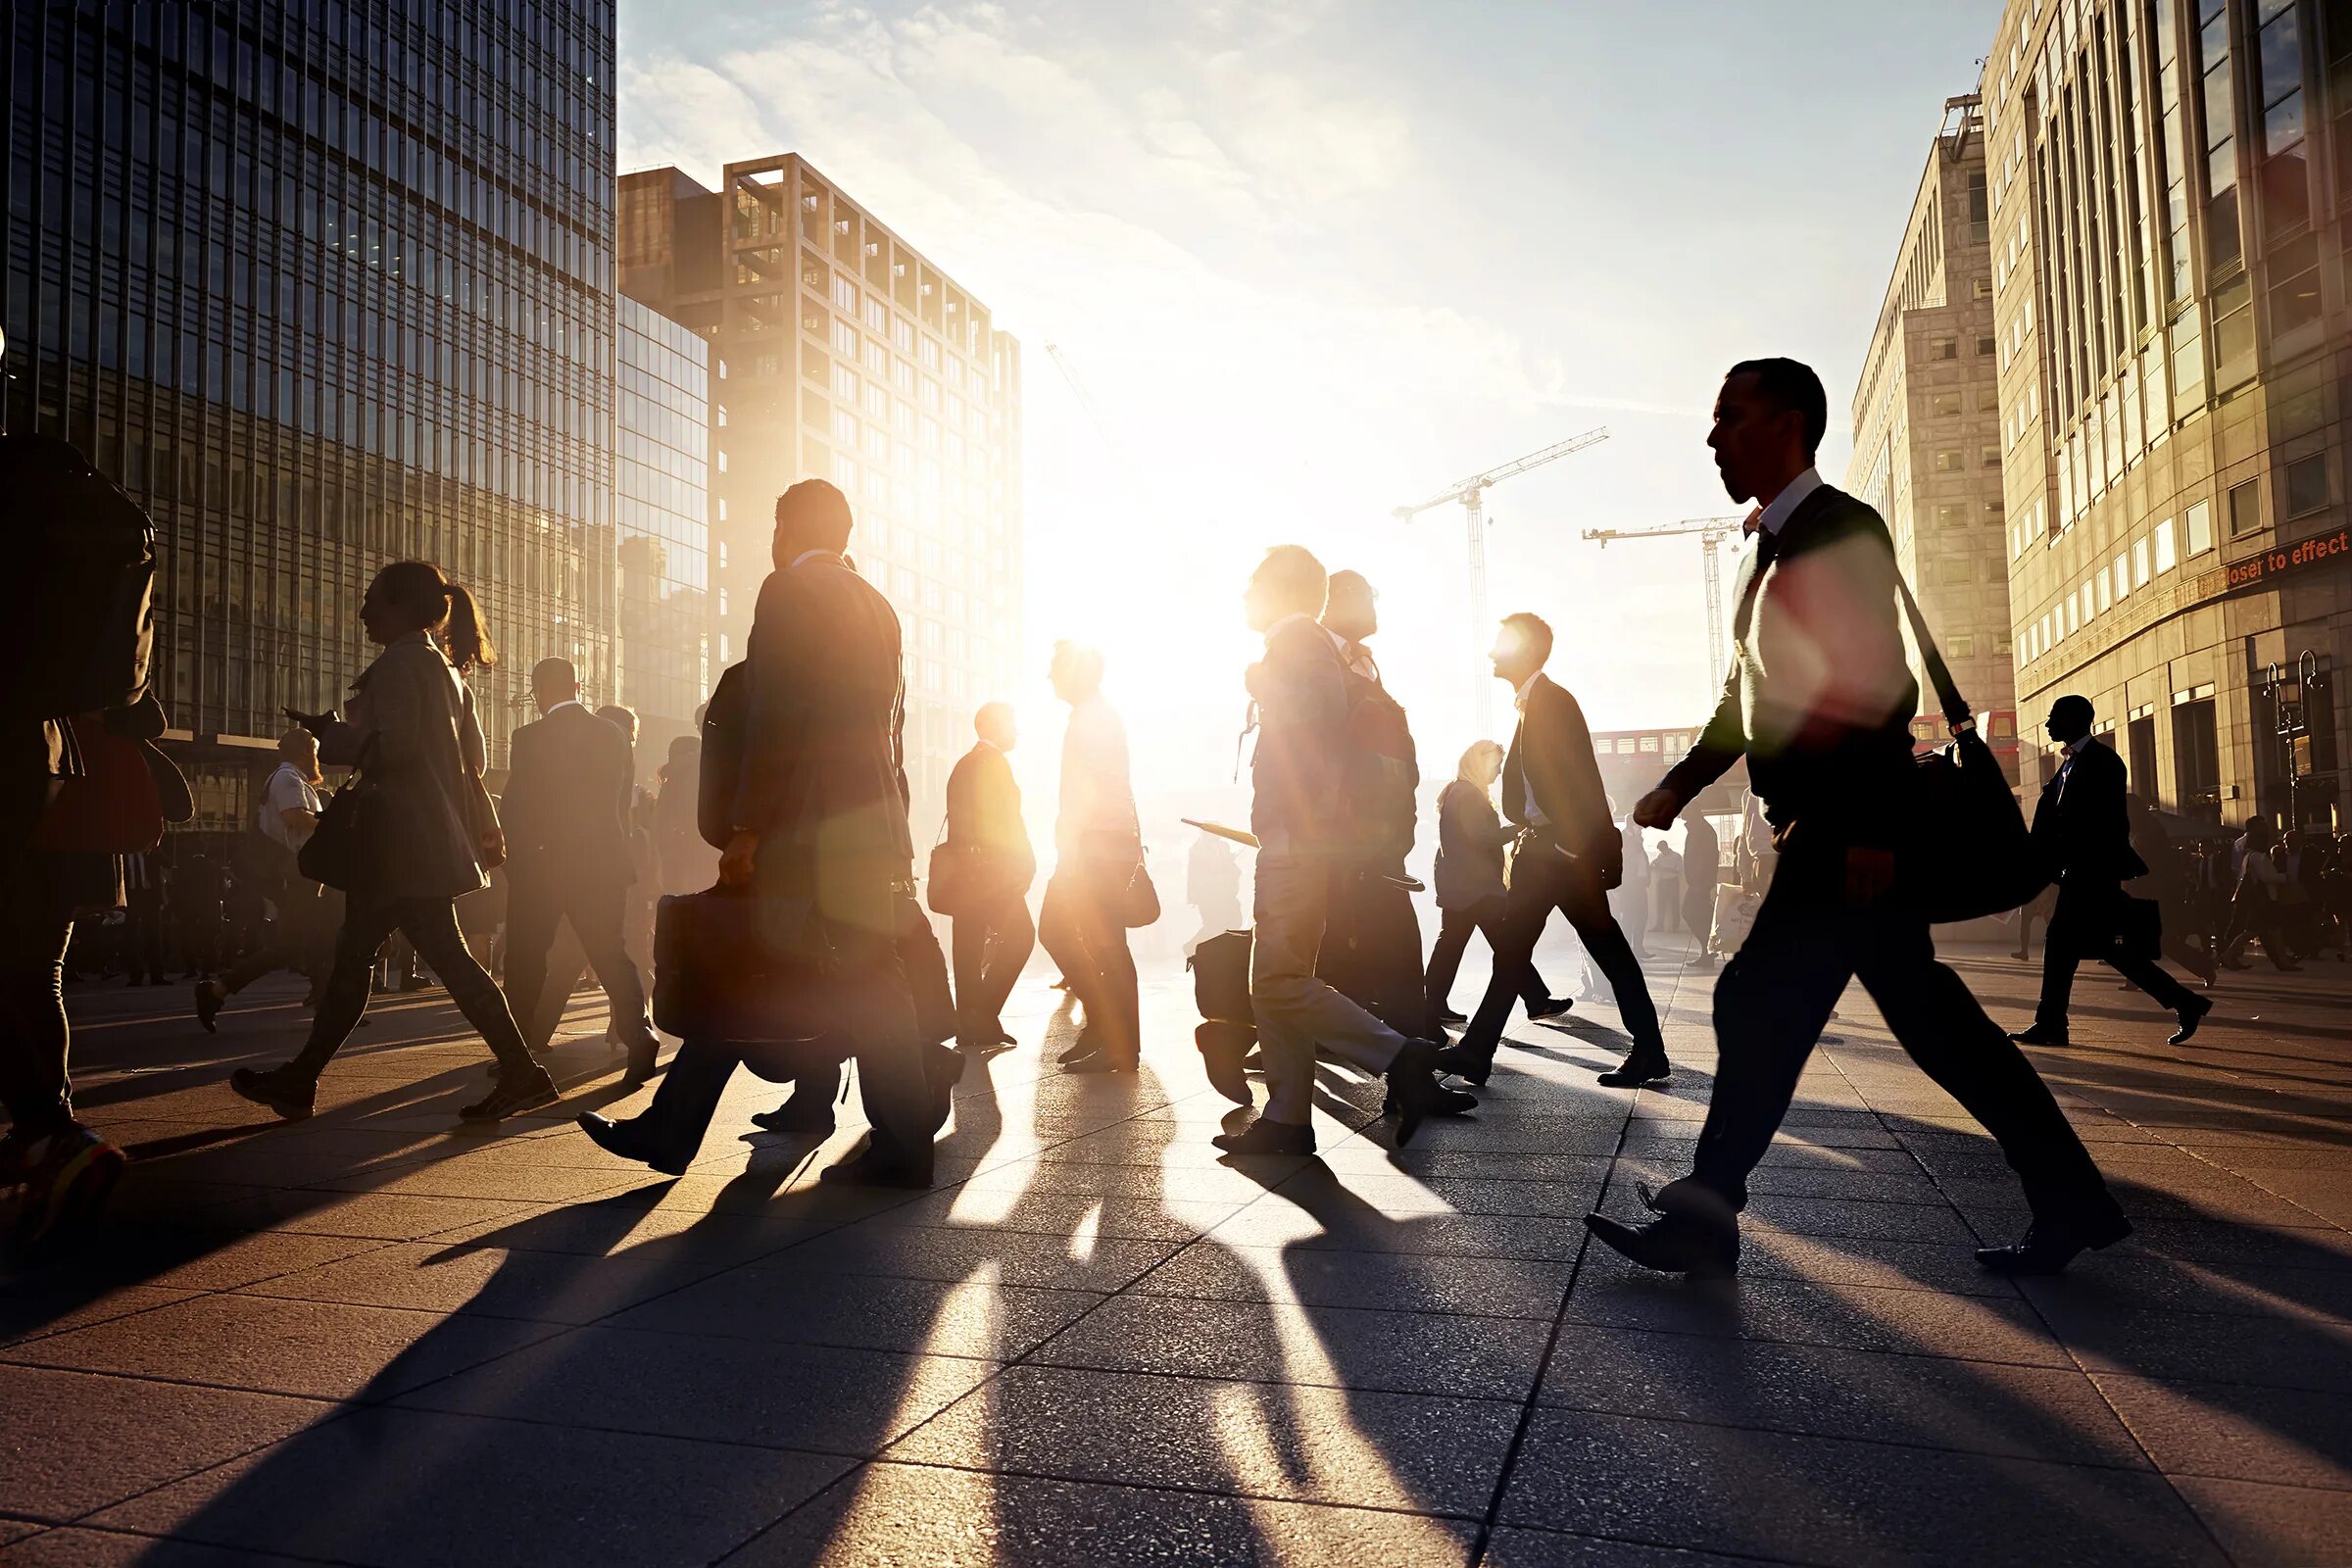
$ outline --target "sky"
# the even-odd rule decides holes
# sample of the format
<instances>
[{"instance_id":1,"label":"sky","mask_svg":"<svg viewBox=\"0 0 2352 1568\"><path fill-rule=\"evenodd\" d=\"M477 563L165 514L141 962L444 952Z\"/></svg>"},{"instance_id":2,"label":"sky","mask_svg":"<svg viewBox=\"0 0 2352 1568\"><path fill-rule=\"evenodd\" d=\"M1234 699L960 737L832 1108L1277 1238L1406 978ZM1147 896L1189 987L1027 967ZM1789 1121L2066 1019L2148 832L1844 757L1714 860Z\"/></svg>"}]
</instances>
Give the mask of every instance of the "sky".
<instances>
[{"instance_id":1,"label":"sky","mask_svg":"<svg viewBox=\"0 0 2352 1568\"><path fill-rule=\"evenodd\" d=\"M622 1L619 69L619 168L675 165L710 184L725 161L795 151L982 299L1023 343L1029 664L1060 635L1099 641L1134 740L1139 788L1225 808L1252 640L1239 620L1241 584L1268 544L1298 542L1380 587L1382 668L1413 718L1426 776L1450 777L1484 678L1500 733L1508 697L1476 661L1492 631L1470 625L1464 520L1453 507L1403 525L1390 514L1465 477L1595 427L1611 438L1489 491L1490 611L1536 610L1557 630L1553 669L1599 728L1695 724L1710 702L1699 545L1690 538L1596 547L1580 532L1732 514L1702 442L1723 368L1754 354L1790 354L1818 368L1831 395L1825 476L1843 476L1850 397L1945 97L1973 91L2000 11L1997 0L1316 0L888 4ZM1040 680L1016 693L1033 735L1057 734ZM1045 352L1056 344L1086 398Z\"/></svg>"}]
</instances>

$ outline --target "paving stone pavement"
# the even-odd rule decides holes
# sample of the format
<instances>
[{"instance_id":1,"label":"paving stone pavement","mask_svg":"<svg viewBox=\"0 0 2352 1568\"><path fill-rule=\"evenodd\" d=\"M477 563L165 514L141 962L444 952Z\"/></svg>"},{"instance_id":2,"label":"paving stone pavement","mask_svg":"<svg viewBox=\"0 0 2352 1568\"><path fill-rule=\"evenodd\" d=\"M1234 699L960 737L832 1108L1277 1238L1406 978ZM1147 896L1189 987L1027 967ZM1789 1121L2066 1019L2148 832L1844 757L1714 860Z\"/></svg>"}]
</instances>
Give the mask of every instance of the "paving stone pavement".
<instances>
[{"instance_id":1,"label":"paving stone pavement","mask_svg":"<svg viewBox=\"0 0 2352 1568\"><path fill-rule=\"evenodd\" d=\"M2021 1231L2025 1212L1998 1152L1897 1051L1856 988L1755 1185L1740 1281L1710 1287L1645 1275L1585 1241L1584 1212L1636 1213L1635 1184L1683 1170L1710 1087L1709 972L1656 938L1649 969L1677 1067L1669 1087L1629 1095L1592 1081L1625 1048L1613 1005L1583 1003L1562 1029L1520 1024L1478 1112L1393 1150L1373 1087L1328 1073L1314 1158L1223 1166L1207 1142L1233 1110L1202 1080L1180 977L1148 982L1146 1069L1134 1079L1063 1078L1049 1067L1071 1023L1036 970L1006 1017L1024 1047L967 1071L931 1195L828 1192L814 1175L859 1137L854 1097L821 1148L749 1130L773 1089L740 1078L690 1174L672 1181L608 1158L568 1124L577 1109L634 1105L598 1042L602 1006L578 998L554 1059L570 1092L560 1112L466 1131L452 1113L482 1087L485 1056L439 993L384 998L327 1077L318 1117L279 1127L225 1091L229 1067L282 1058L303 1025L293 985L266 982L202 1035L179 989L74 991L80 1105L137 1159L100 1232L0 1277L0 1565L122 1562L1006 1564L1685 1565L1772 1563L2323 1563L2352 1556L2352 968L2232 976L2194 1043L2171 1049L2166 1017L2087 971L2076 990L2075 1046L2034 1054L2139 1225L2134 1240L2023 1289L1978 1271L1969 1249ZM1983 948L1954 960L2000 1019L2029 1016L2035 971Z\"/></svg>"}]
</instances>

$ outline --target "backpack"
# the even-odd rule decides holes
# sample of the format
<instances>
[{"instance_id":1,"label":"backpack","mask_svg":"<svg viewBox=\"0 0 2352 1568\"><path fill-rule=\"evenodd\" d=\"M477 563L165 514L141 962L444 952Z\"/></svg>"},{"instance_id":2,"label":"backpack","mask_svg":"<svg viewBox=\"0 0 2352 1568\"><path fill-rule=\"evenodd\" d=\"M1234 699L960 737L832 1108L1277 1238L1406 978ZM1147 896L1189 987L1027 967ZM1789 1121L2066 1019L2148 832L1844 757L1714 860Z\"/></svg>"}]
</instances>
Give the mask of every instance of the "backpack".
<instances>
[{"instance_id":1,"label":"backpack","mask_svg":"<svg viewBox=\"0 0 2352 1568\"><path fill-rule=\"evenodd\" d=\"M149 682L154 637L152 607L156 531L145 512L69 444L47 437L0 436L0 521L24 579L40 588L0 624L0 667L10 672L0 696L0 718L40 720L130 706L140 700Z\"/></svg>"},{"instance_id":2,"label":"backpack","mask_svg":"<svg viewBox=\"0 0 2352 1568\"><path fill-rule=\"evenodd\" d=\"M1402 859L1414 846L1418 812L1417 792L1419 781L1416 753L1404 710L1389 695L1379 680L1348 668L1343 670L1346 693L1346 754L1341 772L1342 814L1348 825L1347 837L1374 858Z\"/></svg>"}]
</instances>

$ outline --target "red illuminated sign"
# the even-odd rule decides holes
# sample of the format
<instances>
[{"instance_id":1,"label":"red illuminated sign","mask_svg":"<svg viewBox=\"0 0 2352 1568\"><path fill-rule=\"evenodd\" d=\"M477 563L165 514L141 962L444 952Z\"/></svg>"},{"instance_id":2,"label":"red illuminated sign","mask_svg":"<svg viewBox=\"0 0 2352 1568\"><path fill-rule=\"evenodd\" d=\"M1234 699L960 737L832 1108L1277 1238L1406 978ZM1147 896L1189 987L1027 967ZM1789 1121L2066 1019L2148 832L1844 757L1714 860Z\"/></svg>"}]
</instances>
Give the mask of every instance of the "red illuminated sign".
<instances>
[{"instance_id":1,"label":"red illuminated sign","mask_svg":"<svg viewBox=\"0 0 2352 1568\"><path fill-rule=\"evenodd\" d=\"M2227 564L2228 590L2236 591L2264 584L2281 576L2304 573L2352 559L2352 528L2338 528L2332 532L2265 550L2253 556Z\"/></svg>"}]
</instances>

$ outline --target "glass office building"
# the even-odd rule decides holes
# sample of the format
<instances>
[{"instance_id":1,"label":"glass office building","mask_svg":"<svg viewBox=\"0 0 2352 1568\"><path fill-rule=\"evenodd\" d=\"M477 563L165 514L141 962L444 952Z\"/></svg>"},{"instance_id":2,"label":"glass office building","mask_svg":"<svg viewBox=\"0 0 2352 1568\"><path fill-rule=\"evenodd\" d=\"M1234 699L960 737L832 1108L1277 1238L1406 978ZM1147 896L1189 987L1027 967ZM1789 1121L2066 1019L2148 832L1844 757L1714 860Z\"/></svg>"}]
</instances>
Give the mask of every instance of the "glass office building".
<instances>
[{"instance_id":1,"label":"glass office building","mask_svg":"<svg viewBox=\"0 0 2352 1568\"><path fill-rule=\"evenodd\" d=\"M711 421L714 417L710 344L698 334L630 298L618 300L616 502L619 593L618 700L639 712L639 772L646 777L665 759L671 738L696 731L696 712L714 679L707 479Z\"/></svg>"},{"instance_id":2,"label":"glass office building","mask_svg":"<svg viewBox=\"0 0 2352 1568\"><path fill-rule=\"evenodd\" d=\"M5 317L7 428L67 437L151 510L160 530L158 685L210 827L241 823L246 782L283 722L278 709L335 704L368 657L355 613L368 577L388 560L434 559L480 596L504 661L472 681L497 762L527 709L527 671L538 657L571 657L597 695L613 689L617 578L612 472L614 5L545 0L190 0L186 3L6 7Z\"/></svg>"}]
</instances>

